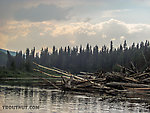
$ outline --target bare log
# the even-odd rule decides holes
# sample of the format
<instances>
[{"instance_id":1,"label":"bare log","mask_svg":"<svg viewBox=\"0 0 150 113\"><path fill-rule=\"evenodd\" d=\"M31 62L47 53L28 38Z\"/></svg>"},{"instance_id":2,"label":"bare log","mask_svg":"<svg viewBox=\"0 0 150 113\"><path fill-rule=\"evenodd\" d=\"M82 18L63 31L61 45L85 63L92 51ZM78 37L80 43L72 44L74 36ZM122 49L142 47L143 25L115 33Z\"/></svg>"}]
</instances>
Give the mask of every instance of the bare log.
<instances>
[{"instance_id":1,"label":"bare log","mask_svg":"<svg viewBox=\"0 0 150 113\"><path fill-rule=\"evenodd\" d=\"M143 73L139 75L137 75L133 78L138 79L142 79L143 78L144 79L150 77L150 73Z\"/></svg>"},{"instance_id":2,"label":"bare log","mask_svg":"<svg viewBox=\"0 0 150 113\"><path fill-rule=\"evenodd\" d=\"M118 64L116 65L121 68L125 71L127 71L132 74L136 73L132 70L125 67Z\"/></svg>"},{"instance_id":3,"label":"bare log","mask_svg":"<svg viewBox=\"0 0 150 113\"><path fill-rule=\"evenodd\" d=\"M106 86L113 87L120 86L134 88L150 88L150 85L142 84L128 83L114 82L109 82L111 83L106 83Z\"/></svg>"},{"instance_id":4,"label":"bare log","mask_svg":"<svg viewBox=\"0 0 150 113\"><path fill-rule=\"evenodd\" d=\"M131 62L131 67L134 72L137 73L138 73L138 71L133 62L131 60L130 64Z\"/></svg>"},{"instance_id":5,"label":"bare log","mask_svg":"<svg viewBox=\"0 0 150 113\"><path fill-rule=\"evenodd\" d=\"M42 78L41 79L47 82L53 86L55 88L60 90L60 88L56 85L50 81L46 79Z\"/></svg>"}]
</instances>

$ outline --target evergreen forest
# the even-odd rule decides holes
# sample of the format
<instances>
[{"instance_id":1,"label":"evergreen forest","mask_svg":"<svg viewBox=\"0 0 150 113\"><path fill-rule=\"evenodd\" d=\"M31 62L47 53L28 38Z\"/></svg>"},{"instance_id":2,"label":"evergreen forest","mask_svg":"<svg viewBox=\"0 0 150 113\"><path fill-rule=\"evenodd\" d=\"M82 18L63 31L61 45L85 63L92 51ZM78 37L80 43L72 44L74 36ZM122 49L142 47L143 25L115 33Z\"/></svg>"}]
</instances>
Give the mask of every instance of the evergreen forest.
<instances>
[{"instance_id":1,"label":"evergreen forest","mask_svg":"<svg viewBox=\"0 0 150 113\"><path fill-rule=\"evenodd\" d=\"M7 50L8 61L7 59L7 68L11 69L12 70L21 70L32 71L34 67L33 62L35 62L44 66L51 67L56 67L67 71L72 73L87 72L92 72L101 71L105 72L114 71L119 71L118 64L129 68L133 65L135 66L137 70L141 71L145 69L146 67L150 66L150 45L149 41L141 42L136 44L134 43L128 47L127 42L125 39L124 43L119 45L118 48L114 48L112 40L110 43L110 47L105 46L105 45L100 48L97 45L93 47L89 45L88 43L84 49L82 46L70 47L68 46L64 48L56 48L54 45L51 53L48 48L42 48L40 53L36 53L36 52L35 48L31 49L27 48L25 53L21 52L23 51L16 52L16 56L12 56Z\"/></svg>"}]
</instances>

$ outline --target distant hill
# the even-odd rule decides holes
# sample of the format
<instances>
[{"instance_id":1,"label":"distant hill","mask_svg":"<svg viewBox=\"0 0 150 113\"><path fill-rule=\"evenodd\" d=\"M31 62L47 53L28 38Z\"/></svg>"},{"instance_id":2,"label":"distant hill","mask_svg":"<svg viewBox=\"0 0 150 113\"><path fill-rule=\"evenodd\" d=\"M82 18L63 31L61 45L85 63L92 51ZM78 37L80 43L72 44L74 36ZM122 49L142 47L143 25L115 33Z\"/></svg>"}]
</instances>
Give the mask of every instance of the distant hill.
<instances>
[{"instance_id":1,"label":"distant hill","mask_svg":"<svg viewBox=\"0 0 150 113\"><path fill-rule=\"evenodd\" d=\"M8 58L7 57L7 50L3 49L0 49L0 66L6 66ZM16 52L12 51L10 51L8 50L12 56L16 56Z\"/></svg>"},{"instance_id":2,"label":"distant hill","mask_svg":"<svg viewBox=\"0 0 150 113\"><path fill-rule=\"evenodd\" d=\"M8 50L12 56L16 56L16 52L12 51L10 51ZM3 49L0 49L0 51L6 54L7 54L7 50Z\"/></svg>"},{"instance_id":3,"label":"distant hill","mask_svg":"<svg viewBox=\"0 0 150 113\"><path fill-rule=\"evenodd\" d=\"M0 52L0 66L6 66L7 62L7 61L8 57L7 59L7 54L1 51Z\"/></svg>"}]
</instances>

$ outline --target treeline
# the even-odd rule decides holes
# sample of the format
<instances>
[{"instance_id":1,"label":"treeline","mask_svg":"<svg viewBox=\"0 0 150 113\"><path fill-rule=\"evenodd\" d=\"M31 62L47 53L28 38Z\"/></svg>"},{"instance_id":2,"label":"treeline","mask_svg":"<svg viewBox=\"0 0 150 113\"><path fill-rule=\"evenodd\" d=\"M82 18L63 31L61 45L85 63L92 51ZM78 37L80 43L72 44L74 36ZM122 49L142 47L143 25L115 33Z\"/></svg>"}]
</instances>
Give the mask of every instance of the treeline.
<instances>
[{"instance_id":1,"label":"treeline","mask_svg":"<svg viewBox=\"0 0 150 113\"><path fill-rule=\"evenodd\" d=\"M137 44L133 43L130 47L127 46L127 42L126 41L117 48L113 48L113 43L111 40L110 47L106 47L105 45L100 48L96 45L95 47L91 47L88 43L84 49L82 46L78 47L78 46L72 48L68 46L68 47L56 49L54 45L51 54L48 49L49 48L42 49L40 53L36 53L34 48L30 51L28 47L25 52L27 53L23 54L22 51L16 53L16 56L14 57L10 55L9 50L8 53L8 58L7 67L11 69L17 69L31 71L34 66L32 63L33 61L48 67L56 67L74 73L78 73L82 71L90 72L101 71L118 71L117 63L118 64L119 64L126 67L131 67L129 66L133 65L139 70L143 70L147 67L150 66L150 45L149 41L143 42Z\"/></svg>"}]
</instances>

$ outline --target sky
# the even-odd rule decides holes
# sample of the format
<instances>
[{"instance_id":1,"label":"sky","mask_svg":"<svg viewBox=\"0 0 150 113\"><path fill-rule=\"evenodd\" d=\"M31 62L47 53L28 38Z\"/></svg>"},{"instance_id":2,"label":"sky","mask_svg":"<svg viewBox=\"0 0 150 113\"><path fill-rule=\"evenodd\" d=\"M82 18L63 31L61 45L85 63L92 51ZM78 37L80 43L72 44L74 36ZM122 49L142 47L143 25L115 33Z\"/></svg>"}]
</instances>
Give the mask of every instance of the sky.
<instances>
[{"instance_id":1,"label":"sky","mask_svg":"<svg viewBox=\"0 0 150 113\"><path fill-rule=\"evenodd\" d=\"M130 47L133 42L138 43L142 41L150 40L150 0L0 0L0 48L12 50L16 51L23 50L25 51L27 47L31 49L34 47L38 50L45 47L52 48L54 44L58 48L68 46L78 46L82 45L85 47L87 43L93 46L97 45L100 47L104 45L104 44L109 47L111 41L113 41L114 47L119 47L120 43L121 45L125 39Z\"/></svg>"}]
</instances>

